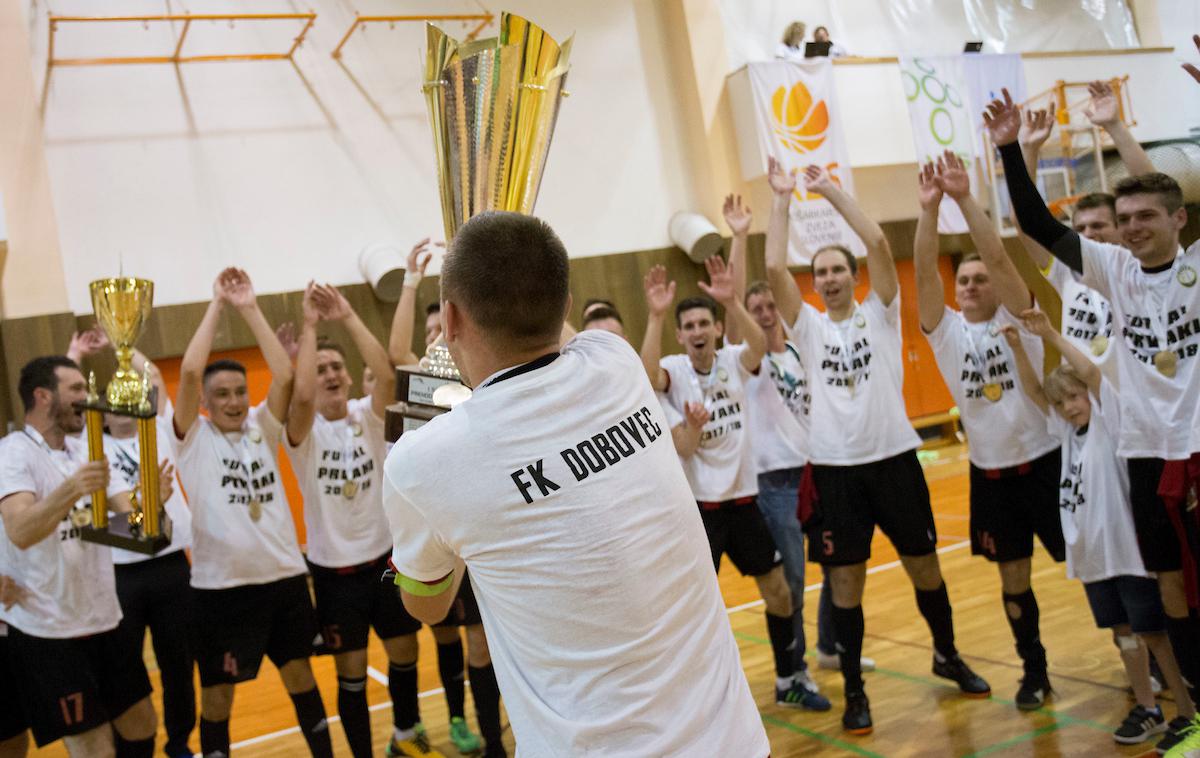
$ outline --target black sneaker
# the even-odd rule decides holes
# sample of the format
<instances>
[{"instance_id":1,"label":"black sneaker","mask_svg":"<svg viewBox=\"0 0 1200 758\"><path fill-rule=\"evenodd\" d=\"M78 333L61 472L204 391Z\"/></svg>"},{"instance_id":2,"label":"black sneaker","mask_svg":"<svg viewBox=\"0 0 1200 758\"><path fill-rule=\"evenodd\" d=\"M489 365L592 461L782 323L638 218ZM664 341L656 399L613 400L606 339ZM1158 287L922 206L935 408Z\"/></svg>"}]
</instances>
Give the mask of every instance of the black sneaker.
<instances>
[{"instance_id":1,"label":"black sneaker","mask_svg":"<svg viewBox=\"0 0 1200 758\"><path fill-rule=\"evenodd\" d=\"M1183 731L1192 725L1192 720L1186 718L1181 716L1178 716L1167 723L1163 736L1158 742L1154 748L1159 755L1163 755L1169 750L1174 747L1182 741L1184 737Z\"/></svg>"},{"instance_id":2,"label":"black sneaker","mask_svg":"<svg viewBox=\"0 0 1200 758\"><path fill-rule=\"evenodd\" d=\"M989 684L969 668L967 664L957 654L940 662L935 655L933 662L932 672L936 675L956 682L964 695L973 698L987 698L991 692Z\"/></svg>"},{"instance_id":3,"label":"black sneaker","mask_svg":"<svg viewBox=\"0 0 1200 758\"><path fill-rule=\"evenodd\" d=\"M1160 709L1148 710L1139 704L1132 709L1122 723L1114 732L1113 737L1118 744L1130 745L1141 743L1153 735L1166 731L1167 723Z\"/></svg>"},{"instance_id":4,"label":"black sneaker","mask_svg":"<svg viewBox=\"0 0 1200 758\"><path fill-rule=\"evenodd\" d=\"M869 735L873 730L868 698L862 691L858 693L847 693L845 697L846 704L842 720L844 729L851 734L858 735Z\"/></svg>"},{"instance_id":5,"label":"black sneaker","mask_svg":"<svg viewBox=\"0 0 1200 758\"><path fill-rule=\"evenodd\" d=\"M1016 705L1020 710L1027 711L1037 710L1043 706L1046 698L1052 691L1047 675L1043 672L1038 674L1027 673L1022 681L1015 698Z\"/></svg>"}]
</instances>

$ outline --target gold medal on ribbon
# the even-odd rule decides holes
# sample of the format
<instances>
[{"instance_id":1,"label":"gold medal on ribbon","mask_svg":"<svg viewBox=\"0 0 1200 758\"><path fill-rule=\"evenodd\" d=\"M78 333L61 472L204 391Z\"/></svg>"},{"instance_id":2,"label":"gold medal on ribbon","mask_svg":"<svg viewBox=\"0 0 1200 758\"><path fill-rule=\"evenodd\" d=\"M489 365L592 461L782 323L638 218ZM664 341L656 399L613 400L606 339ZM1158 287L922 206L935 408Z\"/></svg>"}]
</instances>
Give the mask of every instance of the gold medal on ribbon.
<instances>
[{"instance_id":1,"label":"gold medal on ribbon","mask_svg":"<svg viewBox=\"0 0 1200 758\"><path fill-rule=\"evenodd\" d=\"M351 480L346 482L345 482L342 488L342 494L345 499L353 499L359 490L359 485L357 481Z\"/></svg>"},{"instance_id":2,"label":"gold medal on ribbon","mask_svg":"<svg viewBox=\"0 0 1200 758\"><path fill-rule=\"evenodd\" d=\"M1003 387L998 383L988 383L983 386L983 394L986 399L994 403L999 401L1003 394Z\"/></svg>"},{"instance_id":3,"label":"gold medal on ribbon","mask_svg":"<svg viewBox=\"0 0 1200 758\"><path fill-rule=\"evenodd\" d=\"M1170 350L1164 350L1155 354L1153 358L1153 362L1159 373L1168 378L1174 378L1177 369L1178 357L1174 351Z\"/></svg>"},{"instance_id":4,"label":"gold medal on ribbon","mask_svg":"<svg viewBox=\"0 0 1200 758\"><path fill-rule=\"evenodd\" d=\"M1093 355L1098 357L1104 354L1108 347L1109 342L1108 337L1102 334L1098 334L1090 340L1090 349Z\"/></svg>"},{"instance_id":5,"label":"gold medal on ribbon","mask_svg":"<svg viewBox=\"0 0 1200 758\"><path fill-rule=\"evenodd\" d=\"M856 313L853 322L855 327L860 328L864 328L866 325L866 320L865 316L861 313Z\"/></svg>"},{"instance_id":6,"label":"gold medal on ribbon","mask_svg":"<svg viewBox=\"0 0 1200 758\"><path fill-rule=\"evenodd\" d=\"M363 429L361 424L355 422L350 425L350 429L353 436L358 437L363 434Z\"/></svg>"},{"instance_id":7,"label":"gold medal on ribbon","mask_svg":"<svg viewBox=\"0 0 1200 758\"><path fill-rule=\"evenodd\" d=\"M81 508L72 510L69 515L70 520L74 527L81 528L91 525L92 521L92 514L90 508Z\"/></svg>"},{"instance_id":8,"label":"gold medal on ribbon","mask_svg":"<svg viewBox=\"0 0 1200 758\"><path fill-rule=\"evenodd\" d=\"M1177 273L1177 279L1179 283L1185 287L1191 287L1195 285L1197 281L1197 271L1188 265L1183 265Z\"/></svg>"},{"instance_id":9,"label":"gold medal on ribbon","mask_svg":"<svg viewBox=\"0 0 1200 758\"><path fill-rule=\"evenodd\" d=\"M256 498L249 500L249 514L252 521L257 522L262 518L262 503Z\"/></svg>"}]
</instances>

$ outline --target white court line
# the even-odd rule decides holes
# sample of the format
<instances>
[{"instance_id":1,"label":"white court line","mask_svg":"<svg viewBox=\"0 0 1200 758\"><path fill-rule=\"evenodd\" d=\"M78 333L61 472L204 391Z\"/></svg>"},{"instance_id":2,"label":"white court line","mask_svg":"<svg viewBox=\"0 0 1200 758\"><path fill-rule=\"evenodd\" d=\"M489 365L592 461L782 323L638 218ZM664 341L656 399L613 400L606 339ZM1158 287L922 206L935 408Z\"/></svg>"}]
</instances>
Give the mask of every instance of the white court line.
<instances>
[{"instance_id":1,"label":"white court line","mask_svg":"<svg viewBox=\"0 0 1200 758\"><path fill-rule=\"evenodd\" d=\"M296 726L240 741L231 745L231 749L238 749L255 745L288 735L300 733L300 727ZM899 559L891 562L868 568L866 574L871 575L895 568L901 565ZM751 602L726 608L728 614L757 607L763 605L763 600L759 599ZM937 549L936 553L942 555L962 548L970 544L969 539ZM383 673L369 666L367 675L386 687L387 679ZM418 698L425 698L443 693L445 689L440 687L419 693ZM391 707L391 700L370 706L369 711L373 712ZM823 584L819 582L805 587L805 593L820 589ZM341 721L336 714L327 718L329 724Z\"/></svg>"}]
</instances>

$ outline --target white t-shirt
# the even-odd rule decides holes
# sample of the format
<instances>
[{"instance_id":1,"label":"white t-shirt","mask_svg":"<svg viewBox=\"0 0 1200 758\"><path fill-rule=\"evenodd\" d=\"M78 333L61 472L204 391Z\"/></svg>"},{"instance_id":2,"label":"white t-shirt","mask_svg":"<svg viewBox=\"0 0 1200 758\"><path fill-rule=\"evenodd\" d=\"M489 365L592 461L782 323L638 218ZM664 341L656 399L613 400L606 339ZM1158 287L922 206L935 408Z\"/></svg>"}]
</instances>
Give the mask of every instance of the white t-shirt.
<instances>
[{"instance_id":1,"label":"white t-shirt","mask_svg":"<svg viewBox=\"0 0 1200 758\"><path fill-rule=\"evenodd\" d=\"M390 531L382 509L381 483L382 463L386 456L384 421L373 413L371 397L349 400L347 417L332 422L316 413L311 431L302 443L295 447L285 440L284 447L297 475L304 501L308 559L315 564L330 568L339 568L361 564L387 553L391 546Z\"/></svg>"},{"instance_id":2,"label":"white t-shirt","mask_svg":"<svg viewBox=\"0 0 1200 758\"><path fill-rule=\"evenodd\" d=\"M694 453L681 462L696 501L717 502L755 495L757 491L757 477L749 427L746 382L752 375L742 364L741 357L746 349L746 344L723 347L717 350L711 370L707 375L696 372L686 354L667 355L660 360L660 365L671 377L666 391L660 395L665 405L671 405L678 418L685 418L685 402L702 402L710 412L710 419L703 428L700 444Z\"/></svg>"},{"instance_id":3,"label":"white t-shirt","mask_svg":"<svg viewBox=\"0 0 1200 758\"><path fill-rule=\"evenodd\" d=\"M903 362L899 294L886 307L873 290L848 319L834 323L826 314L805 303L789 332L789 338L797 347L808 372L808 383L812 399L809 450L812 463L823 465L856 465L886 459L919 447L920 440L907 416L903 394Z\"/></svg>"},{"instance_id":4,"label":"white t-shirt","mask_svg":"<svg viewBox=\"0 0 1200 758\"><path fill-rule=\"evenodd\" d=\"M748 378L746 387L749 409L749 427L756 468L759 473L802 467L808 462L807 450L811 401L806 372L795 347L788 342L783 352L766 354L757 374Z\"/></svg>"},{"instance_id":5,"label":"white t-shirt","mask_svg":"<svg viewBox=\"0 0 1200 758\"><path fill-rule=\"evenodd\" d=\"M277 456L283 428L264 403L251 409L241 433L223 434L207 417L199 416L178 447L179 474L191 505L193 541L191 585L199 589L219 589L270 582L307 573L306 565L298 547L295 529L277 466Z\"/></svg>"},{"instance_id":6,"label":"white t-shirt","mask_svg":"<svg viewBox=\"0 0 1200 758\"><path fill-rule=\"evenodd\" d=\"M1056 258L1052 258L1049 269L1042 270L1045 277L1058 292L1062 300L1061 333L1100 368L1106 380L1119 386L1119 373L1115 356L1120 351L1113 349L1113 318L1110 304L1106 298L1098 292L1082 284L1080 276Z\"/></svg>"},{"instance_id":7,"label":"white t-shirt","mask_svg":"<svg viewBox=\"0 0 1200 758\"><path fill-rule=\"evenodd\" d=\"M552 363L496 383L482 383L468 401L399 439L385 465L384 504L394 535L393 563L402 574L423 581L438 580L454 569L456 555L467 563L521 758L561 758L565 756L767 756L769 745L747 683L718 588L703 525L673 445L671 433L637 355L623 339L598 329L579 333Z\"/></svg>"},{"instance_id":8,"label":"white t-shirt","mask_svg":"<svg viewBox=\"0 0 1200 758\"><path fill-rule=\"evenodd\" d=\"M8 538L0 518L0 564L6 573L27 591L28 597L6 610L0 604L0 619L27 634L44 638L65 639L87 636L116 628L122 616L116 592L111 548L81 540L79 531L67 517L52 534L24 550L18 549ZM39 500L44 499L87 462L86 441L68 436L65 440L65 450L53 450L36 430L27 425L24 431L15 432L0 440L0 500L15 493L30 492ZM131 485L114 471L108 487L109 497L132 490ZM75 503L75 510L91 509L91 499L89 495Z\"/></svg>"},{"instance_id":9,"label":"white t-shirt","mask_svg":"<svg viewBox=\"0 0 1200 758\"><path fill-rule=\"evenodd\" d=\"M191 547L191 513L183 496L181 488L176 484L173 494L163 506L171 522L171 543L154 556L116 548L112 550L113 563L118 564L128 564L140 562ZM126 481L133 483L140 481L140 444L137 436L123 439L118 439L106 434L104 438L104 449L111 466L119 470ZM168 400L164 412L156 417L157 451L159 460L165 459L175 466L175 436L172 429L173 408Z\"/></svg>"},{"instance_id":10,"label":"white t-shirt","mask_svg":"<svg viewBox=\"0 0 1200 758\"><path fill-rule=\"evenodd\" d=\"M926 336L933 350L940 371L961 413L961 419L969 441L969 459L975 466L985 469L1002 469L1033 461L1057 448L1060 444L1049 432L1044 414L1024 391L1012 351L1000 330L1005 325L1018 325L1016 320L1002 305L988 322L969 323L962 313L946 307L939 325ZM1042 339L1020 328L1022 344L1033 365L1040 368L1043 358Z\"/></svg>"},{"instance_id":11,"label":"white t-shirt","mask_svg":"<svg viewBox=\"0 0 1200 758\"><path fill-rule=\"evenodd\" d=\"M1083 281L1109 299L1114 317L1114 340L1119 342L1118 366L1122 423L1118 452L1122 458L1152 457L1166 459L1183 459L1200 450L1200 329L1200 249L1181 250L1170 269L1147 274L1130 252L1124 248L1080 238L1084 270ZM1173 378L1162 374L1154 364L1156 353L1174 354L1175 368Z\"/></svg>"},{"instance_id":12,"label":"white t-shirt","mask_svg":"<svg viewBox=\"0 0 1200 758\"><path fill-rule=\"evenodd\" d=\"M1120 431L1120 413L1117 393L1103 382L1099 399L1092 395L1090 424L1083 434L1055 412L1050 422L1061 441L1063 453L1060 481L1060 513L1066 547L1067 576L1088 583L1120 576L1151 576L1144 567L1138 545L1130 505L1130 487L1127 466L1117 455L1116 441Z\"/></svg>"}]
</instances>

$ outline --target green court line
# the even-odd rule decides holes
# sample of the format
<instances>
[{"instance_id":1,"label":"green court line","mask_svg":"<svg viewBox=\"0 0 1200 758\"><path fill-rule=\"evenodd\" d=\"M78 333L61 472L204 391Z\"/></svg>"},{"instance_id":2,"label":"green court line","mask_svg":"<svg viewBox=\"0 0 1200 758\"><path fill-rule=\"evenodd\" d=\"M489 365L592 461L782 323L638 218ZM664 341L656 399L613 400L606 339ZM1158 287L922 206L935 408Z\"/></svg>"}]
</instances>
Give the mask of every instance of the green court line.
<instances>
[{"instance_id":1,"label":"green court line","mask_svg":"<svg viewBox=\"0 0 1200 758\"><path fill-rule=\"evenodd\" d=\"M1053 732L1065 725L1059 722L1054 722L1040 728L995 744L962 757L965 758L979 758L1034 739Z\"/></svg>"},{"instance_id":2,"label":"green court line","mask_svg":"<svg viewBox=\"0 0 1200 758\"><path fill-rule=\"evenodd\" d=\"M811 738L828 745L868 758L886 758L882 754L876 753L855 745L793 724L787 721L765 714L759 714L764 722L802 735Z\"/></svg>"}]
</instances>

